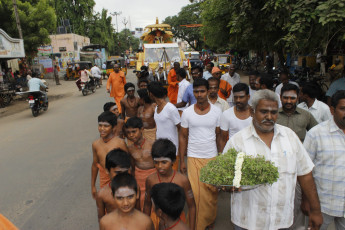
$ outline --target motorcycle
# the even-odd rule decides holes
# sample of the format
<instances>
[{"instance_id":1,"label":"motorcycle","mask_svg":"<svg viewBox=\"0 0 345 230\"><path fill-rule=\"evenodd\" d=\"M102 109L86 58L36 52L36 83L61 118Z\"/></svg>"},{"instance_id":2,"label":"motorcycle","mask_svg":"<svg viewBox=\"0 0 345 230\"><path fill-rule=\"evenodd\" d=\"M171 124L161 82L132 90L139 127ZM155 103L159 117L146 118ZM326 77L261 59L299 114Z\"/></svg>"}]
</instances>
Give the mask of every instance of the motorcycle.
<instances>
[{"instance_id":1,"label":"motorcycle","mask_svg":"<svg viewBox=\"0 0 345 230\"><path fill-rule=\"evenodd\" d=\"M46 111L48 108L48 102L49 101L45 102L45 95L40 91L32 91L28 92L28 99L29 105L32 111L32 115L36 118L39 114L41 110Z\"/></svg>"},{"instance_id":2,"label":"motorcycle","mask_svg":"<svg viewBox=\"0 0 345 230\"><path fill-rule=\"evenodd\" d=\"M96 88L95 80L94 79L90 77L90 80L87 82L81 82L81 87L83 96L86 96L90 90L93 94L94 92L95 94Z\"/></svg>"},{"instance_id":3,"label":"motorcycle","mask_svg":"<svg viewBox=\"0 0 345 230\"><path fill-rule=\"evenodd\" d=\"M95 83L95 87L98 88L102 87L101 86L101 80L102 79L98 78L95 77L94 79Z\"/></svg>"}]
</instances>

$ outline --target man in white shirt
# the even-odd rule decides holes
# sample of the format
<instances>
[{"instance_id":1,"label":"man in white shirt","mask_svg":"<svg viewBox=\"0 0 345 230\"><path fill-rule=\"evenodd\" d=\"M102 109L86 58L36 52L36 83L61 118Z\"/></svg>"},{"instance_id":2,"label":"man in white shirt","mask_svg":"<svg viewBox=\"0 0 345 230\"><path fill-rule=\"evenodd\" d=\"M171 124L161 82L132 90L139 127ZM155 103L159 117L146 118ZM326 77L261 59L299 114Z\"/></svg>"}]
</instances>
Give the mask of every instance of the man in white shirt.
<instances>
[{"instance_id":1,"label":"man in white shirt","mask_svg":"<svg viewBox=\"0 0 345 230\"><path fill-rule=\"evenodd\" d=\"M298 83L289 80L289 73L287 72L281 72L279 75L279 79L281 83L276 87L275 92L279 95L281 95L281 90L283 86L289 83L292 84L297 85L295 86L299 87Z\"/></svg>"},{"instance_id":2,"label":"man in white shirt","mask_svg":"<svg viewBox=\"0 0 345 230\"><path fill-rule=\"evenodd\" d=\"M219 79L215 77L212 77L208 79L209 86L208 95L209 102L220 108L222 112L223 112L228 109L229 109L229 104L223 99L218 96L219 87L220 81Z\"/></svg>"},{"instance_id":3,"label":"man in white shirt","mask_svg":"<svg viewBox=\"0 0 345 230\"><path fill-rule=\"evenodd\" d=\"M212 70L214 66L214 63L210 62L206 65L206 70L207 71L203 72L203 78L207 80L208 80L208 78L212 77Z\"/></svg>"},{"instance_id":4,"label":"man in white shirt","mask_svg":"<svg viewBox=\"0 0 345 230\"><path fill-rule=\"evenodd\" d=\"M182 102L183 97L185 92L187 88L190 84L186 79L187 74L185 69L181 68L177 70L176 73L177 80L179 81L178 85L178 89L177 102L178 103ZM181 114L183 110L188 107L188 103L187 105L183 107L179 107L178 109Z\"/></svg>"},{"instance_id":5,"label":"man in white shirt","mask_svg":"<svg viewBox=\"0 0 345 230\"><path fill-rule=\"evenodd\" d=\"M274 91L272 90L273 86L273 82L271 78L266 76L257 76L255 86L257 91L264 89L268 89ZM278 100L278 104L279 108L283 107L280 99L280 95L276 93L277 96L279 101Z\"/></svg>"},{"instance_id":6,"label":"man in white shirt","mask_svg":"<svg viewBox=\"0 0 345 230\"><path fill-rule=\"evenodd\" d=\"M307 84L300 87L301 90L299 96L300 105L298 103L298 107L306 110L310 112L316 120L319 123L331 119L332 117L330 110L330 109L327 104L324 103L316 99L316 94L319 90L311 84Z\"/></svg>"},{"instance_id":7,"label":"man in white shirt","mask_svg":"<svg viewBox=\"0 0 345 230\"><path fill-rule=\"evenodd\" d=\"M220 150L223 151L225 145L229 137L229 139L236 133L246 127L250 125L252 121L250 110L250 106L247 104L250 98L249 91L249 87L244 83L237 83L233 89L234 99L235 106L232 107L224 112L221 117L220 127L221 131L221 135Z\"/></svg>"},{"instance_id":8,"label":"man in white shirt","mask_svg":"<svg viewBox=\"0 0 345 230\"><path fill-rule=\"evenodd\" d=\"M180 168L182 173L186 174L187 170L184 160L184 157L187 153L188 176L192 189L196 205L196 229L213 229L217 210L217 201L218 193L216 188L201 182L199 178L201 168L203 167L210 161L216 157L219 149L220 123L221 110L219 108L208 102L208 97L207 97L209 85L207 80L203 79L196 79L193 84L193 92L197 101L198 102L184 110L181 120L181 128L179 136L180 145L179 148L181 158L180 159Z\"/></svg>"},{"instance_id":9,"label":"man in white shirt","mask_svg":"<svg viewBox=\"0 0 345 230\"><path fill-rule=\"evenodd\" d=\"M169 102L165 101L167 94L167 89L163 87L162 83L158 82L149 82L148 89L150 97L157 105L155 109L154 115L154 119L157 127L156 134L156 139L162 138L166 138L173 142L178 149L179 144L178 139L178 131L180 127L180 122L181 122L179 113L175 106ZM178 170L178 153L176 151L177 159L173 166L174 170Z\"/></svg>"},{"instance_id":10,"label":"man in white shirt","mask_svg":"<svg viewBox=\"0 0 345 230\"><path fill-rule=\"evenodd\" d=\"M253 120L251 125L238 132L229 140L224 149L223 153L226 153L230 148L234 148L238 151L242 151L249 155L263 155L266 159L271 161L278 167L279 175L278 181L271 185L266 185L247 191L234 193L231 197L231 219L235 226L235 230L249 229L252 230L271 230L284 229L290 227L293 222L293 215L296 180L300 182L303 193L310 204L309 221L311 229L319 229L323 219L321 214L320 205L312 173L314 165L305 149L296 134L290 129L281 125L275 124L278 116L278 98L276 94L269 90L260 90L254 96L252 102L252 114Z\"/></svg>"},{"instance_id":11,"label":"man in white shirt","mask_svg":"<svg viewBox=\"0 0 345 230\"><path fill-rule=\"evenodd\" d=\"M255 93L257 91L256 84L256 79L259 75L259 74L256 70L255 72L251 72L249 75L249 93L250 97L252 97ZM251 105L251 98L250 98L248 102L249 105Z\"/></svg>"},{"instance_id":12,"label":"man in white shirt","mask_svg":"<svg viewBox=\"0 0 345 230\"><path fill-rule=\"evenodd\" d=\"M101 76L101 72L97 65L95 63L94 65L91 69L91 75L97 79L94 79L100 81L100 84L102 84Z\"/></svg>"},{"instance_id":13,"label":"man in white shirt","mask_svg":"<svg viewBox=\"0 0 345 230\"><path fill-rule=\"evenodd\" d=\"M239 74L235 72L236 68L234 64L230 64L229 68L229 72L222 75L221 80L225 80L226 81L233 87L238 83L240 82L240 76ZM227 100L230 105L230 107L234 106L233 98L233 94L231 91L231 94L229 98L227 98Z\"/></svg>"}]
</instances>

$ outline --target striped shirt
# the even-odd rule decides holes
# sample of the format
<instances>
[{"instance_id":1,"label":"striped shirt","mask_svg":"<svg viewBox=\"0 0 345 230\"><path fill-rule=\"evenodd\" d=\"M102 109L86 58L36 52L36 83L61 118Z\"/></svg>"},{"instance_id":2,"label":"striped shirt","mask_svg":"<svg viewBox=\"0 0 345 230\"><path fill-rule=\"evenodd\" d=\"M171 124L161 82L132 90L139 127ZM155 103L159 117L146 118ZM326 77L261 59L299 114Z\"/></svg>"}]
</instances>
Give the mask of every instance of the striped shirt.
<instances>
[{"instance_id":1,"label":"striped shirt","mask_svg":"<svg viewBox=\"0 0 345 230\"><path fill-rule=\"evenodd\" d=\"M290 227L293 222L293 216L295 189L297 176L305 175L311 172L314 166L302 144L296 134L289 128L276 124L274 128L274 134L270 148L261 140L252 124L231 137L224 149L223 153L227 152L231 147L252 156L262 155L268 160L272 161L278 168L279 174L279 179L272 186L266 185L252 190L235 193L231 196L231 220L236 225L246 229L269 230L273 230Z\"/></svg>"},{"instance_id":2,"label":"striped shirt","mask_svg":"<svg viewBox=\"0 0 345 230\"><path fill-rule=\"evenodd\" d=\"M315 165L313 172L314 179L316 184L322 212L329 215L339 217L344 217L345 211L345 134L336 124L333 119L321 123L313 128L307 133L304 143L304 145Z\"/></svg>"}]
</instances>

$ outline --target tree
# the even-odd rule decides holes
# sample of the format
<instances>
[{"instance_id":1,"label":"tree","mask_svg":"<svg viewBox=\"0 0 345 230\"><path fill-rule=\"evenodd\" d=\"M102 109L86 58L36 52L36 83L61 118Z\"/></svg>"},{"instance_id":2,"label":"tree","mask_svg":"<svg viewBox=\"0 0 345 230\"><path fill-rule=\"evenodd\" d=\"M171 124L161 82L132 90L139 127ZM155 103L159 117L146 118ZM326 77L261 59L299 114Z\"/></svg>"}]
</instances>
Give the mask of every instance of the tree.
<instances>
[{"instance_id":1,"label":"tree","mask_svg":"<svg viewBox=\"0 0 345 230\"><path fill-rule=\"evenodd\" d=\"M124 54L126 50L130 50L130 47L132 47L133 51L137 50L139 47L140 42L139 38L134 37L131 33L129 29L124 29L117 35L116 36L115 45L116 53L117 55Z\"/></svg>"},{"instance_id":2,"label":"tree","mask_svg":"<svg viewBox=\"0 0 345 230\"><path fill-rule=\"evenodd\" d=\"M91 17L86 25L86 33L87 35L90 39L91 43L104 45L110 53L115 53L115 35L113 26L111 22L112 22L112 17L108 16L107 15L107 10L103 8L101 13L97 13Z\"/></svg>"},{"instance_id":3,"label":"tree","mask_svg":"<svg viewBox=\"0 0 345 230\"><path fill-rule=\"evenodd\" d=\"M57 23L59 24L61 19L69 19L72 26L72 32L79 35L88 36L87 31L88 23L93 17L93 9L95 5L94 0L54 0L53 2L57 17Z\"/></svg>"},{"instance_id":4,"label":"tree","mask_svg":"<svg viewBox=\"0 0 345 230\"><path fill-rule=\"evenodd\" d=\"M43 44L50 44L49 34L56 30L56 16L53 8L48 4L47 0L41 0L23 1L17 0L18 12L21 24L24 42L25 51L27 56L33 56L36 51L37 51L37 47ZM0 20L9 35L13 37L19 37L18 33L14 14L13 9L13 5L12 0L2 0L0 3Z\"/></svg>"},{"instance_id":5,"label":"tree","mask_svg":"<svg viewBox=\"0 0 345 230\"><path fill-rule=\"evenodd\" d=\"M174 35L176 37L186 41L194 50L201 50L203 46L203 39L201 33L201 28L193 28L183 27L180 25L195 24L201 24L201 20L200 16L201 12L200 3L195 3L186 6L181 9L177 16L170 16L166 18L163 23L168 24L172 26L172 32Z\"/></svg>"}]
</instances>

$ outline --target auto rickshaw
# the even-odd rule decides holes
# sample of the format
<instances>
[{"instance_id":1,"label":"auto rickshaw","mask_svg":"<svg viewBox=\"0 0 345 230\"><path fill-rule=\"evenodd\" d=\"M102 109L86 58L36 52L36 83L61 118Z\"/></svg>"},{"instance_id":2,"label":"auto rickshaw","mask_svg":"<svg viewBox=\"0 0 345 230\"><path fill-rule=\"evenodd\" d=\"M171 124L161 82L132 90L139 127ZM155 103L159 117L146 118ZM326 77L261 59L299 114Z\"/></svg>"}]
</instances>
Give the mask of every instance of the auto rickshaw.
<instances>
[{"instance_id":1,"label":"auto rickshaw","mask_svg":"<svg viewBox=\"0 0 345 230\"><path fill-rule=\"evenodd\" d=\"M125 58L121 57L111 57L113 58L109 58L106 63L106 73L108 77L114 70L113 69L114 65L117 64L120 66L120 70L124 72L126 76L127 72L127 70L125 62Z\"/></svg>"},{"instance_id":2,"label":"auto rickshaw","mask_svg":"<svg viewBox=\"0 0 345 230\"><path fill-rule=\"evenodd\" d=\"M135 68L136 67L137 57L130 57L129 60L130 58L130 62L129 67L131 68Z\"/></svg>"},{"instance_id":3,"label":"auto rickshaw","mask_svg":"<svg viewBox=\"0 0 345 230\"><path fill-rule=\"evenodd\" d=\"M219 54L218 56L217 54L218 63L220 68L222 69L226 69L230 66L231 62L230 59L230 55L226 54ZM224 70L222 74L224 74L225 71Z\"/></svg>"},{"instance_id":4,"label":"auto rickshaw","mask_svg":"<svg viewBox=\"0 0 345 230\"><path fill-rule=\"evenodd\" d=\"M90 70L92 67L92 63L89 61L79 61L77 62L69 63L67 68L66 69L66 73L64 77L64 80L69 81L67 80L73 79L75 80L79 78L79 71L86 67L86 69L90 71Z\"/></svg>"}]
</instances>

